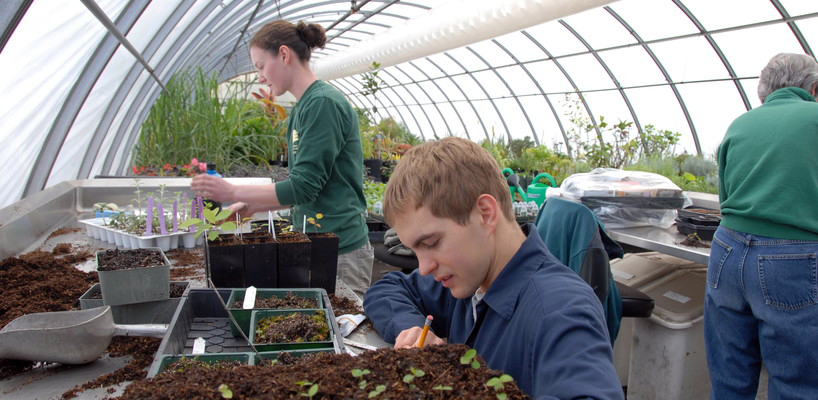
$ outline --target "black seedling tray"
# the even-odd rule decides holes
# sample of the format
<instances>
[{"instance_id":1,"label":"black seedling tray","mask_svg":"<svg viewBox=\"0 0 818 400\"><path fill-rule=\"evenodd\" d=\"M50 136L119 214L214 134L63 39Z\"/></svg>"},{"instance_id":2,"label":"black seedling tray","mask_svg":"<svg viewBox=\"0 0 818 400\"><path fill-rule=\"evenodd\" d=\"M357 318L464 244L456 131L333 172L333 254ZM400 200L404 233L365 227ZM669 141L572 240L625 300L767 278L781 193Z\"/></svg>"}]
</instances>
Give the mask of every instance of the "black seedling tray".
<instances>
[{"instance_id":1,"label":"black seedling tray","mask_svg":"<svg viewBox=\"0 0 818 400\"><path fill-rule=\"evenodd\" d=\"M712 241L714 234L718 227L718 225L701 225L695 224L676 218L676 225L678 232L683 233L681 234L689 235L694 233L698 235L701 240L708 241Z\"/></svg>"},{"instance_id":2,"label":"black seedling tray","mask_svg":"<svg viewBox=\"0 0 818 400\"><path fill-rule=\"evenodd\" d=\"M230 320L224 308L216 296L216 292L212 288L203 289L189 289L187 296L183 296L180 301L172 320L155 356L150 371L154 373L161 370L160 365L167 356L186 355L192 354L193 346L195 339L201 337L207 341L205 348L206 354L231 353L248 353L254 355L250 346L242 337L234 337L230 328ZM335 353L340 353L343 348L343 343L327 293L322 289L311 289L321 291L323 302L323 309L327 312L333 333L333 349ZM218 293L226 304L234 288L218 288Z\"/></svg>"},{"instance_id":3,"label":"black seedling tray","mask_svg":"<svg viewBox=\"0 0 818 400\"><path fill-rule=\"evenodd\" d=\"M691 207L693 206L687 208L678 210L678 219L691 224L703 226L719 226L721 219L720 211L702 207Z\"/></svg>"}]
</instances>

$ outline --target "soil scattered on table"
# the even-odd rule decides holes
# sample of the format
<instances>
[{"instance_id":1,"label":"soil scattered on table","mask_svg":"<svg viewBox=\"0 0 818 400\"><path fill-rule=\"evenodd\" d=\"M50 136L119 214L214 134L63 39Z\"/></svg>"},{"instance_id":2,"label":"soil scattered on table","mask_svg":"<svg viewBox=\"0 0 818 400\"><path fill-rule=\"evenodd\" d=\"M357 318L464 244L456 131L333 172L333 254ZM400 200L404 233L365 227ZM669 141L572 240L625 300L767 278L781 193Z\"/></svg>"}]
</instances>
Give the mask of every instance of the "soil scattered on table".
<instances>
[{"instance_id":1,"label":"soil scattered on table","mask_svg":"<svg viewBox=\"0 0 818 400\"><path fill-rule=\"evenodd\" d=\"M172 398L223 399L220 385L229 390L234 398L298 399L364 399L368 398L415 399L498 399L495 388L485 386L490 379L502 376L501 372L487 368L479 355L475 357L481 367L474 369L469 361L464 364L460 361L469 348L460 343L409 349L382 349L363 353L355 357L345 354L321 353L292 365L280 363L270 366L242 366L225 369L201 368L196 367L179 372L169 370L156 377L131 383L119 399L167 399ZM508 399L528 399L512 380L501 385ZM312 397L308 396L313 385L317 386Z\"/></svg>"},{"instance_id":2,"label":"soil scattered on table","mask_svg":"<svg viewBox=\"0 0 818 400\"><path fill-rule=\"evenodd\" d=\"M283 297L272 296L269 298L256 297L254 308L257 309L314 309L318 308L318 303L316 299L299 296L292 292L286 292L285 296ZM231 308L243 309L243 299L234 301Z\"/></svg>"},{"instance_id":3,"label":"soil scattered on table","mask_svg":"<svg viewBox=\"0 0 818 400\"><path fill-rule=\"evenodd\" d=\"M358 304L354 301L348 298L335 295L336 294L329 294L328 296L335 316L338 316L346 314L364 314L364 312Z\"/></svg>"},{"instance_id":4,"label":"soil scattered on table","mask_svg":"<svg viewBox=\"0 0 818 400\"><path fill-rule=\"evenodd\" d=\"M203 251L197 247L193 249L174 249L164 252L166 256L170 261L174 261L174 265L180 267L187 266L195 268L204 268L204 260Z\"/></svg>"},{"instance_id":5,"label":"soil scattered on table","mask_svg":"<svg viewBox=\"0 0 818 400\"><path fill-rule=\"evenodd\" d=\"M78 232L82 230L81 228L75 228L63 227L65 228L61 228L57 229L50 233L46 240L48 240L54 237L64 235L66 234Z\"/></svg>"},{"instance_id":6,"label":"soil scattered on table","mask_svg":"<svg viewBox=\"0 0 818 400\"><path fill-rule=\"evenodd\" d=\"M138 381L144 379L147 375L147 369L152 362L155 354L158 349L162 338L131 337L122 337L114 336L107 350L110 357L119 357L130 356L133 358L125 366L117 370L94 379L63 393L62 398L67 399L75 398L78 393L87 389L107 387L128 381ZM109 389L109 393L113 392Z\"/></svg>"},{"instance_id":7,"label":"soil scattered on table","mask_svg":"<svg viewBox=\"0 0 818 400\"><path fill-rule=\"evenodd\" d=\"M113 249L102 252L98 254L98 271L112 271L164 265L165 261L160 252L147 249L135 249L125 250Z\"/></svg>"},{"instance_id":8,"label":"soil scattered on table","mask_svg":"<svg viewBox=\"0 0 818 400\"><path fill-rule=\"evenodd\" d=\"M677 244L684 245L699 248L711 248L711 242L702 240L695 234L690 234L682 241Z\"/></svg>"},{"instance_id":9,"label":"soil scattered on table","mask_svg":"<svg viewBox=\"0 0 818 400\"><path fill-rule=\"evenodd\" d=\"M62 311L71 310L82 294L98 281L97 273L86 273L73 268L73 264L85 261L93 256L90 252L84 251L57 257L50 252L36 251L16 257L11 257L0 261L0 285L3 289L3 294L0 298L0 328L22 315L41 312ZM30 369L36 364L32 362L0 359L0 381Z\"/></svg>"}]
</instances>

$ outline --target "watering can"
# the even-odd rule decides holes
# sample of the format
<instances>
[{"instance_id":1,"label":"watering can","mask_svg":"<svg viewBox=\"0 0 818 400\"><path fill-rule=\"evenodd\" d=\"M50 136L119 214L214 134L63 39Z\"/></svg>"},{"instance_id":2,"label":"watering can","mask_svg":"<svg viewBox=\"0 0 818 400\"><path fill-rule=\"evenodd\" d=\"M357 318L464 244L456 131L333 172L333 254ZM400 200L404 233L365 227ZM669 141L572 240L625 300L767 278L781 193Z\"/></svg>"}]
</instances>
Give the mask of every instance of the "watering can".
<instances>
[{"instance_id":1,"label":"watering can","mask_svg":"<svg viewBox=\"0 0 818 400\"><path fill-rule=\"evenodd\" d=\"M503 168L502 173L506 178L508 184L510 188L510 191L512 202L515 201L515 192L519 194L523 202L528 202L528 198L525 191L524 191L519 182L520 180L519 176L515 174L511 168Z\"/></svg>"},{"instance_id":2,"label":"watering can","mask_svg":"<svg viewBox=\"0 0 818 400\"><path fill-rule=\"evenodd\" d=\"M527 196L528 200L532 200L536 203L539 208L545 200L547 188L552 187L557 188L556 180L549 174L544 172L535 176L531 184L527 188ZM540 183L540 179L546 178L551 181L550 187L548 184Z\"/></svg>"}]
</instances>

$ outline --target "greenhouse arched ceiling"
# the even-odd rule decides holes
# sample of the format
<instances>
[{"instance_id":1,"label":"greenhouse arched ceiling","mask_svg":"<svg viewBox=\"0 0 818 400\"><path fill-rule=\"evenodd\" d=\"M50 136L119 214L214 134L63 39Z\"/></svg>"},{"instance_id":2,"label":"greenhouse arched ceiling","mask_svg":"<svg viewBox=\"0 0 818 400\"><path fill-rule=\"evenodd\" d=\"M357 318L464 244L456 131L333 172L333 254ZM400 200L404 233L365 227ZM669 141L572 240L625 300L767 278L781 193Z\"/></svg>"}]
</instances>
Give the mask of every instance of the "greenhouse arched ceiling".
<instances>
[{"instance_id":1,"label":"greenhouse arched ceiling","mask_svg":"<svg viewBox=\"0 0 818 400\"><path fill-rule=\"evenodd\" d=\"M4 169L0 208L65 180L124 174L130 168L131 151L151 106L174 73L200 69L225 81L246 74L255 77L246 44L254 31L274 18L318 23L327 28L328 46L312 55L315 73L345 93L354 106L373 110L376 121L390 116L424 139L454 135L478 141L486 138L525 139L571 154L569 135L577 132L577 119L599 126L603 122L629 121L638 132L655 129L682 133L678 151L712 156L729 123L741 113L761 104L755 93L759 71L774 54L785 52L813 54L818 36L818 1L804 0L493 0L369 0L335 1L256 0L212 1L180 0L155 1L139 0L7 0L0 4L0 90L2 94L0 162ZM374 61L380 64L381 91L366 96L361 81Z\"/></svg>"}]
</instances>

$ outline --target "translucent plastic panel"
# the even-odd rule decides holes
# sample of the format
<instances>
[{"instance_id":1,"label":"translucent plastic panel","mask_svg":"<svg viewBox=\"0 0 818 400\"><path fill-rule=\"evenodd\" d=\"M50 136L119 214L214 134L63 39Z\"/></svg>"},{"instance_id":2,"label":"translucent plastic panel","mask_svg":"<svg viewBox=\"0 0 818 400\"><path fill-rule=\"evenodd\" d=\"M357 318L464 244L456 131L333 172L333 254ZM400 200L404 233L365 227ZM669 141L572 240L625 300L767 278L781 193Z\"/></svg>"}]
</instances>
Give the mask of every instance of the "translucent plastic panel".
<instances>
[{"instance_id":1,"label":"translucent plastic panel","mask_svg":"<svg viewBox=\"0 0 818 400\"><path fill-rule=\"evenodd\" d=\"M714 154L724 135L729 124L742 113L746 112L732 82L714 82L708 83L685 85L680 86L680 90L696 127L703 154ZM692 153L693 143L687 138L682 137L682 143L687 150Z\"/></svg>"},{"instance_id":2,"label":"translucent plastic panel","mask_svg":"<svg viewBox=\"0 0 818 400\"><path fill-rule=\"evenodd\" d=\"M818 50L818 17L817 17L796 22L796 25L799 29L806 40L808 44L814 53Z\"/></svg>"},{"instance_id":3,"label":"translucent plastic panel","mask_svg":"<svg viewBox=\"0 0 818 400\"><path fill-rule=\"evenodd\" d=\"M448 127L443 117L439 110L435 106L431 105L423 105L422 108L424 111L426 116L430 121L431 127L435 133L439 136L446 136L451 130L449 126Z\"/></svg>"},{"instance_id":4,"label":"translucent plastic panel","mask_svg":"<svg viewBox=\"0 0 818 400\"><path fill-rule=\"evenodd\" d=\"M757 92L759 79L742 79L741 82L746 92L751 104L751 107L754 108L758 107L762 104Z\"/></svg>"},{"instance_id":5,"label":"translucent plastic panel","mask_svg":"<svg viewBox=\"0 0 818 400\"><path fill-rule=\"evenodd\" d=\"M464 92L467 99L474 100L487 99L485 92L477 84L474 79L471 75L460 75L452 77L452 79L460 88Z\"/></svg>"},{"instance_id":6,"label":"translucent plastic panel","mask_svg":"<svg viewBox=\"0 0 818 400\"><path fill-rule=\"evenodd\" d=\"M606 91L602 92L590 92L584 94L585 99L589 106L597 122L600 123L604 120L609 126L617 124L621 121L628 122L634 122L634 118L631 114L626 105L621 94L617 91ZM608 140L607 136L605 139Z\"/></svg>"},{"instance_id":7,"label":"translucent plastic panel","mask_svg":"<svg viewBox=\"0 0 818 400\"><path fill-rule=\"evenodd\" d=\"M495 103L513 139L522 139L525 137L529 137L534 142L535 131L532 131L531 125L529 125L528 120L521 107L514 99L497 99ZM538 141L539 137L535 140Z\"/></svg>"},{"instance_id":8,"label":"translucent plastic panel","mask_svg":"<svg viewBox=\"0 0 818 400\"><path fill-rule=\"evenodd\" d=\"M409 107L404 106L400 106L395 110L399 113L397 114L402 116L402 120L409 130L409 131L419 135L422 135L428 139L431 136L426 136L426 133L423 133L420 128Z\"/></svg>"},{"instance_id":9,"label":"translucent plastic panel","mask_svg":"<svg viewBox=\"0 0 818 400\"><path fill-rule=\"evenodd\" d=\"M637 42L633 36L614 18L606 11L602 8L598 8L567 17L563 20L573 29L593 48L598 49L624 45Z\"/></svg>"},{"instance_id":10,"label":"translucent plastic panel","mask_svg":"<svg viewBox=\"0 0 818 400\"><path fill-rule=\"evenodd\" d=\"M390 88L394 90L394 94L401 100L403 104L417 104L417 100L413 98L410 92L403 86L396 86Z\"/></svg>"},{"instance_id":11,"label":"translucent plastic panel","mask_svg":"<svg viewBox=\"0 0 818 400\"><path fill-rule=\"evenodd\" d=\"M685 82L702 80L725 79L730 77L728 72L723 63L706 39L702 37L693 37L695 38L682 39L651 44L650 47L664 66L673 82Z\"/></svg>"},{"instance_id":12,"label":"translucent plastic panel","mask_svg":"<svg viewBox=\"0 0 818 400\"><path fill-rule=\"evenodd\" d=\"M666 81L658 66L643 47L638 46L620 49L605 51L598 53L619 82L621 86L626 87L657 84L664 84Z\"/></svg>"},{"instance_id":13,"label":"translucent plastic panel","mask_svg":"<svg viewBox=\"0 0 818 400\"><path fill-rule=\"evenodd\" d=\"M707 0L685 0L683 3L688 9L699 21L705 29L710 30L720 29L772 20L781 17L769 0L721 0L717 1Z\"/></svg>"},{"instance_id":14,"label":"translucent plastic panel","mask_svg":"<svg viewBox=\"0 0 818 400\"><path fill-rule=\"evenodd\" d=\"M527 95L540 94L540 92L532 78L525 72L521 66L514 66L497 69L497 71L505 81L511 88L513 96L523 96Z\"/></svg>"},{"instance_id":15,"label":"translucent plastic panel","mask_svg":"<svg viewBox=\"0 0 818 400\"><path fill-rule=\"evenodd\" d=\"M449 78L442 78L440 79L436 79L435 82L451 101L458 101L465 100L466 98L462 90L456 86L453 80Z\"/></svg>"},{"instance_id":16,"label":"translucent plastic panel","mask_svg":"<svg viewBox=\"0 0 818 400\"><path fill-rule=\"evenodd\" d=\"M419 131L424 133L426 137L434 136L434 132L431 124L429 119L420 106L413 105L408 107L410 111L414 116L417 121L418 125Z\"/></svg>"},{"instance_id":17,"label":"translucent plastic panel","mask_svg":"<svg viewBox=\"0 0 818 400\"><path fill-rule=\"evenodd\" d=\"M515 63L513 59L509 56L507 52L502 50L499 46L492 41L488 40L469 45L468 47L478 54L488 64L495 67L509 65Z\"/></svg>"},{"instance_id":18,"label":"translucent plastic panel","mask_svg":"<svg viewBox=\"0 0 818 400\"><path fill-rule=\"evenodd\" d=\"M401 63L398 67L415 82L427 80L427 76L422 73L419 69L415 67L413 62L409 62L405 63Z\"/></svg>"},{"instance_id":19,"label":"translucent plastic panel","mask_svg":"<svg viewBox=\"0 0 818 400\"><path fill-rule=\"evenodd\" d=\"M616 87L608 74L591 54L582 55L567 57L558 60L574 82L581 91L607 89Z\"/></svg>"},{"instance_id":20,"label":"translucent plastic panel","mask_svg":"<svg viewBox=\"0 0 818 400\"><path fill-rule=\"evenodd\" d=\"M509 51L510 51L517 60L522 63L537 60L541 60L546 58L545 53L533 42L530 39L519 32L515 32L510 34L504 35L495 39L498 42Z\"/></svg>"},{"instance_id":21,"label":"translucent plastic panel","mask_svg":"<svg viewBox=\"0 0 818 400\"><path fill-rule=\"evenodd\" d=\"M378 78L382 79L384 81L380 84L383 86L391 86L401 84L394 74L398 71L393 67L389 67L384 69L378 74ZM356 81L360 82L362 78L362 75L356 75ZM402 73L399 74L403 75Z\"/></svg>"},{"instance_id":22,"label":"translucent plastic panel","mask_svg":"<svg viewBox=\"0 0 818 400\"><path fill-rule=\"evenodd\" d=\"M557 121L556 117L547 103L544 97L538 96L536 97L523 97L519 98L525 112L531 121L537 136L541 144L553 148L553 144L562 143L565 141Z\"/></svg>"},{"instance_id":23,"label":"translucent plastic panel","mask_svg":"<svg viewBox=\"0 0 818 400\"><path fill-rule=\"evenodd\" d=\"M780 0L780 2L791 16L795 16L818 12L818 2L814 1L804 0Z\"/></svg>"},{"instance_id":24,"label":"translucent plastic panel","mask_svg":"<svg viewBox=\"0 0 818 400\"><path fill-rule=\"evenodd\" d=\"M643 129L652 124L656 130L667 130L681 133L682 138L687 138L687 143L692 143L691 131L683 112L682 107L669 86L657 86L624 90L637 114ZM687 149L688 153L695 154L695 146L686 149L681 146L677 146L678 154Z\"/></svg>"},{"instance_id":25,"label":"translucent plastic panel","mask_svg":"<svg viewBox=\"0 0 818 400\"><path fill-rule=\"evenodd\" d=\"M531 73L534 78L546 93L558 93L574 91L573 87L564 74L553 61L545 61L528 64L525 66Z\"/></svg>"},{"instance_id":26,"label":"translucent plastic panel","mask_svg":"<svg viewBox=\"0 0 818 400\"><path fill-rule=\"evenodd\" d=\"M454 49L447 52L456 62L458 64L462 65L463 68L470 71L486 69L487 67L486 63L481 60L473 53L464 47Z\"/></svg>"},{"instance_id":27,"label":"translucent plastic panel","mask_svg":"<svg viewBox=\"0 0 818 400\"><path fill-rule=\"evenodd\" d=\"M449 101L444 94L436 85L436 84L430 81L428 81L419 83L419 86L424 90L427 95L433 102L438 103L447 102Z\"/></svg>"},{"instance_id":28,"label":"translucent plastic panel","mask_svg":"<svg viewBox=\"0 0 818 400\"><path fill-rule=\"evenodd\" d=\"M403 65L401 65L390 67L384 71L388 70L390 77L402 85L407 84L413 82L412 77L407 74L406 70Z\"/></svg>"},{"instance_id":29,"label":"translucent plastic panel","mask_svg":"<svg viewBox=\"0 0 818 400\"><path fill-rule=\"evenodd\" d=\"M0 187L5 188L0 195L0 208L19 199L46 137L68 94L77 78L106 31L80 2L32 2L32 3L0 55L0 75L6 79L0 80L0 122L0 140L3 144L0 154L0 167L7 171L13 171L0 178ZM124 2L105 1L98 5L115 20Z\"/></svg>"},{"instance_id":30,"label":"translucent plastic panel","mask_svg":"<svg viewBox=\"0 0 818 400\"><path fill-rule=\"evenodd\" d=\"M501 116L497 114L497 112L491 102L483 100L484 101L477 101L473 102L479 116L484 125L490 133L493 132L497 137L501 137L507 140L507 132L502 122ZM475 139L480 136L471 135L472 139Z\"/></svg>"},{"instance_id":31,"label":"translucent plastic panel","mask_svg":"<svg viewBox=\"0 0 818 400\"><path fill-rule=\"evenodd\" d=\"M437 105L451 133L460 137L468 137L464 124L460 117L458 116L457 111L452 103L443 103Z\"/></svg>"},{"instance_id":32,"label":"translucent plastic panel","mask_svg":"<svg viewBox=\"0 0 818 400\"><path fill-rule=\"evenodd\" d=\"M573 54L587 51L587 49L577 38L556 21L552 21L529 28L524 30L544 47L553 57L569 54Z\"/></svg>"},{"instance_id":33,"label":"translucent plastic panel","mask_svg":"<svg viewBox=\"0 0 818 400\"><path fill-rule=\"evenodd\" d=\"M430 103L431 101L426 93L416 84L408 84L403 86L407 90L412 94L414 99L416 99L417 103L422 104Z\"/></svg>"},{"instance_id":34,"label":"translucent plastic panel","mask_svg":"<svg viewBox=\"0 0 818 400\"><path fill-rule=\"evenodd\" d=\"M427 57L429 62L435 65L447 74L449 75L460 74L466 71L461 66L454 62L454 60L445 53L440 53Z\"/></svg>"},{"instance_id":35,"label":"translucent plastic panel","mask_svg":"<svg viewBox=\"0 0 818 400\"><path fill-rule=\"evenodd\" d=\"M730 62L735 72L738 77L757 77L770 58L779 53L785 52L790 53L803 53L803 50L787 25L782 23L774 25L736 31L714 34L713 38L719 45L726 57Z\"/></svg>"},{"instance_id":36,"label":"translucent plastic panel","mask_svg":"<svg viewBox=\"0 0 818 400\"><path fill-rule=\"evenodd\" d=\"M433 64L426 58L412 60L412 64L419 70L423 71L424 75L429 77L433 79L438 78L445 76L445 75L438 67Z\"/></svg>"},{"instance_id":37,"label":"translucent plastic panel","mask_svg":"<svg viewBox=\"0 0 818 400\"><path fill-rule=\"evenodd\" d=\"M464 102L452 103L465 124L465 128L469 138L474 141L479 142L487 138L491 133L491 127L483 124L478 116L476 107L472 104ZM463 137L465 136L459 134L455 136ZM505 136L494 136L497 137L501 137L505 139ZM431 139L428 135L426 139Z\"/></svg>"},{"instance_id":38,"label":"translucent plastic panel","mask_svg":"<svg viewBox=\"0 0 818 400\"><path fill-rule=\"evenodd\" d=\"M498 98L512 95L508 88L498 77L494 71L481 71L473 74L474 78L487 92L490 98Z\"/></svg>"},{"instance_id":39,"label":"translucent plastic panel","mask_svg":"<svg viewBox=\"0 0 818 400\"><path fill-rule=\"evenodd\" d=\"M556 111L556 115L563 127L570 140L573 142L573 135L580 135L584 141L588 141L592 137L596 137L596 132L591 132L588 134L581 134L580 128L571 120L575 118L589 118L585 108L582 104L577 103L578 96L575 94L561 95L548 95L549 98ZM561 151L567 154L567 144L563 144ZM572 148L572 155L575 155L576 149Z\"/></svg>"},{"instance_id":40,"label":"translucent plastic panel","mask_svg":"<svg viewBox=\"0 0 818 400\"><path fill-rule=\"evenodd\" d=\"M188 47L198 35L206 26L206 22L194 28L193 33L185 38L181 37L182 34L204 9L206 4L205 2L194 4L192 8L185 14L177 25L168 35L152 58L148 60L150 65L155 67L167 56L167 61L170 62L178 58L184 58L189 55L189 51ZM179 41L183 42L178 53L171 54L167 54L170 49ZM205 21L209 18L213 18L222 8L216 7L212 12L210 16L205 18ZM168 77L171 74L167 73Z\"/></svg>"},{"instance_id":41,"label":"translucent plastic panel","mask_svg":"<svg viewBox=\"0 0 818 400\"><path fill-rule=\"evenodd\" d=\"M672 1L642 0L629 0L612 3L609 7L622 17L642 40L648 41L694 33L699 31L685 14Z\"/></svg>"}]
</instances>

